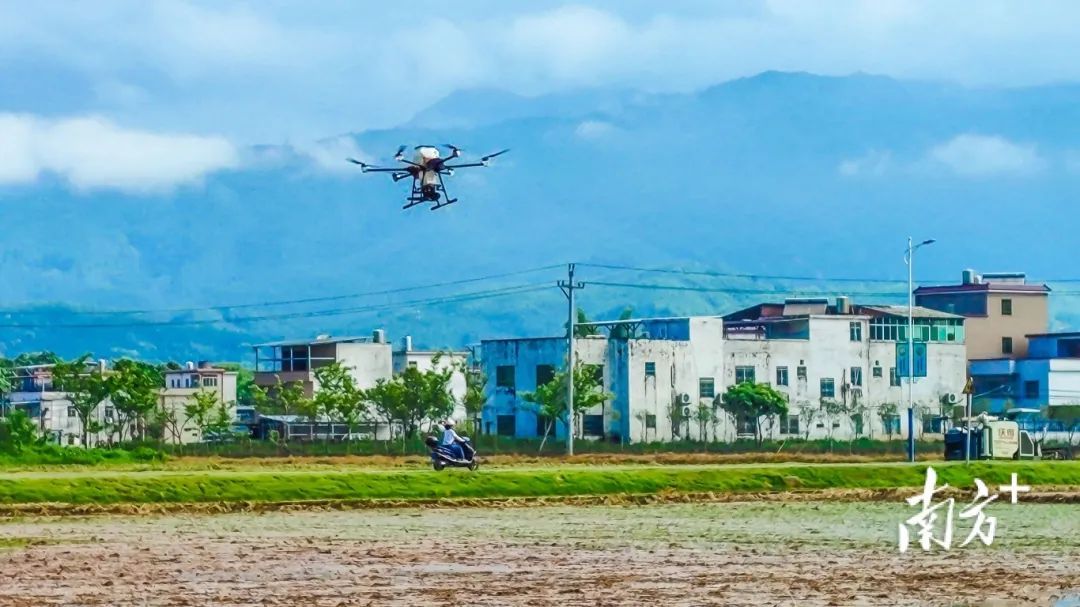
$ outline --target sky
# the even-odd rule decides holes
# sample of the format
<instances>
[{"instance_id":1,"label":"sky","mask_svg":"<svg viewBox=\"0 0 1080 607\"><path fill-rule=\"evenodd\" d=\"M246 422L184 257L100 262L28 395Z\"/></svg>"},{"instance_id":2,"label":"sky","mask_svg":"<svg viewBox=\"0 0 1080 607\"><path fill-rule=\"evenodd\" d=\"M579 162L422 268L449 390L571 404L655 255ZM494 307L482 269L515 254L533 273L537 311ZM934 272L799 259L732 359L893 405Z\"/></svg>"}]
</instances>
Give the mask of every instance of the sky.
<instances>
[{"instance_id":1,"label":"sky","mask_svg":"<svg viewBox=\"0 0 1080 607\"><path fill-rule=\"evenodd\" d=\"M806 71L830 76L866 72L902 78L947 81L974 86L1013 86L1079 80L1080 4L1071 1L813 0L602 0L583 2L479 0L390 2L326 0L320 2L246 1L102 0L91 3L0 1L0 185L36 183L43 175L60 174L75 188L109 187L155 192L197 181L210 172L245 164L246 145L288 143L319 161L359 152L335 136L397 125L457 89L495 88L529 96L592 87L614 87L655 92L685 92L768 70ZM942 163L964 155L965 140L937 152ZM848 171L876 170L881 159L853 159ZM1031 170L1034 159L1016 169Z\"/></svg>"}]
</instances>

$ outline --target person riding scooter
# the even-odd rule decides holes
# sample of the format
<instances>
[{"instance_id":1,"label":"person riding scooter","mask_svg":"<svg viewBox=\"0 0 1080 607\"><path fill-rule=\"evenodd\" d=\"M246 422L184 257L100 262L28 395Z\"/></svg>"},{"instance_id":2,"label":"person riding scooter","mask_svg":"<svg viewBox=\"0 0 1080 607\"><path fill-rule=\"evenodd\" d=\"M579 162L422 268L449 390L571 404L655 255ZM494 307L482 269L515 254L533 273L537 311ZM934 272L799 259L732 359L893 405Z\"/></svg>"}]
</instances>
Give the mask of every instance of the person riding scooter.
<instances>
[{"instance_id":1,"label":"person riding scooter","mask_svg":"<svg viewBox=\"0 0 1080 607\"><path fill-rule=\"evenodd\" d=\"M448 419L443 422L444 430L441 441L441 445L450 449L454 454L457 459L464 460L469 459L463 446L468 440L458 435L454 429L455 423L452 419Z\"/></svg>"}]
</instances>

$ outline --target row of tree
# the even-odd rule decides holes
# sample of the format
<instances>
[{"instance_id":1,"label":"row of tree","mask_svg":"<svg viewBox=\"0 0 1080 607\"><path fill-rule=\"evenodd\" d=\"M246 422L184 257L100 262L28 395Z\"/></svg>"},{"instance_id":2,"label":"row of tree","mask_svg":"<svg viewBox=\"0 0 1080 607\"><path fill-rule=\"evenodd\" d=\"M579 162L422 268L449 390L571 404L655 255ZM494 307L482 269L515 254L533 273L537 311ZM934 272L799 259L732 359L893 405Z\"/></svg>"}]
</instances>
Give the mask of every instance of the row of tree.
<instances>
[{"instance_id":1,"label":"row of tree","mask_svg":"<svg viewBox=\"0 0 1080 607\"><path fill-rule=\"evenodd\" d=\"M351 436L358 426L382 421L390 430L391 436L414 437L424 428L452 416L456 405L451 389L451 381L455 371L461 370L467 379L463 405L470 420L478 417L485 401L484 386L486 379L480 372L455 364L441 365L441 355L435 355L430 369L407 368L390 379L380 379L371 387L362 390L349 370L336 361L313 371L318 388L310 397L299 382L279 382L268 389L252 387L252 403L260 413L295 415L314 421L323 420L345 424Z\"/></svg>"}]
</instances>

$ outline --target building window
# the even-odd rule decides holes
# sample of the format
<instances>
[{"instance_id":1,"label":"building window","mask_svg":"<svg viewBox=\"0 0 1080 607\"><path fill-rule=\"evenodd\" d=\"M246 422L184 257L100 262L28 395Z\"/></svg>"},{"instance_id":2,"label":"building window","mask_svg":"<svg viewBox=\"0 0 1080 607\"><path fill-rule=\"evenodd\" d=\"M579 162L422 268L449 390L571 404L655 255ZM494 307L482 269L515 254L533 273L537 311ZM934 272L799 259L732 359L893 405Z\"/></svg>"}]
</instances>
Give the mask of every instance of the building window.
<instances>
[{"instance_id":1,"label":"building window","mask_svg":"<svg viewBox=\"0 0 1080 607\"><path fill-rule=\"evenodd\" d=\"M1002 337L1001 342L1001 350L1003 354L1013 354L1013 339L1010 337Z\"/></svg>"},{"instance_id":2,"label":"building window","mask_svg":"<svg viewBox=\"0 0 1080 607\"><path fill-rule=\"evenodd\" d=\"M797 379L806 381L807 377L807 366L797 366Z\"/></svg>"},{"instance_id":3,"label":"building window","mask_svg":"<svg viewBox=\"0 0 1080 607\"><path fill-rule=\"evenodd\" d=\"M799 415L782 415L780 419L780 434L786 434L799 435Z\"/></svg>"},{"instance_id":4,"label":"building window","mask_svg":"<svg viewBox=\"0 0 1080 607\"><path fill-rule=\"evenodd\" d=\"M70 406L67 409L67 414L69 418L73 418L77 417L77 412L75 408L76 407Z\"/></svg>"},{"instance_id":5,"label":"building window","mask_svg":"<svg viewBox=\"0 0 1080 607\"><path fill-rule=\"evenodd\" d=\"M715 397L715 385L714 378L710 377L699 378L699 397L703 399L707 398L711 399Z\"/></svg>"},{"instance_id":6,"label":"building window","mask_svg":"<svg viewBox=\"0 0 1080 607\"><path fill-rule=\"evenodd\" d=\"M555 367L552 365L537 365L535 371L535 386L538 388L547 384L555 378Z\"/></svg>"},{"instance_id":7,"label":"building window","mask_svg":"<svg viewBox=\"0 0 1080 607\"><path fill-rule=\"evenodd\" d=\"M515 387L515 367L512 365L502 365L496 367L496 387L513 390Z\"/></svg>"},{"instance_id":8,"label":"building window","mask_svg":"<svg viewBox=\"0 0 1080 607\"><path fill-rule=\"evenodd\" d=\"M872 376L875 378L883 378L883 370L881 366L874 366L872 369Z\"/></svg>"},{"instance_id":9,"label":"building window","mask_svg":"<svg viewBox=\"0 0 1080 607\"><path fill-rule=\"evenodd\" d=\"M583 415L582 418L582 427L583 435L588 436L603 436L604 432L604 416L599 414Z\"/></svg>"},{"instance_id":10,"label":"building window","mask_svg":"<svg viewBox=\"0 0 1080 607\"><path fill-rule=\"evenodd\" d=\"M890 415L882 418L883 428L883 432L888 435L900 434L900 415Z\"/></svg>"},{"instance_id":11,"label":"building window","mask_svg":"<svg viewBox=\"0 0 1080 607\"><path fill-rule=\"evenodd\" d=\"M216 377L204 377L202 380L202 385L205 387L216 387L218 382Z\"/></svg>"},{"instance_id":12,"label":"building window","mask_svg":"<svg viewBox=\"0 0 1080 607\"><path fill-rule=\"evenodd\" d=\"M901 385L900 377L896 367L890 367L890 386L896 387Z\"/></svg>"},{"instance_id":13,"label":"building window","mask_svg":"<svg viewBox=\"0 0 1080 607\"><path fill-rule=\"evenodd\" d=\"M1011 316L1013 311L1012 306L1012 299L1001 299L1001 314L1004 316Z\"/></svg>"},{"instance_id":14,"label":"building window","mask_svg":"<svg viewBox=\"0 0 1080 607\"><path fill-rule=\"evenodd\" d=\"M656 422L657 416L654 414L646 414L645 419L645 425L646 429L656 429Z\"/></svg>"},{"instance_id":15,"label":"building window","mask_svg":"<svg viewBox=\"0 0 1080 607\"><path fill-rule=\"evenodd\" d=\"M831 398L835 396L835 383L833 378L822 378L820 381L820 396L823 398Z\"/></svg>"},{"instance_id":16,"label":"building window","mask_svg":"<svg viewBox=\"0 0 1080 607\"><path fill-rule=\"evenodd\" d=\"M515 436L516 424L516 420L514 415L497 415L497 434L501 436Z\"/></svg>"},{"instance_id":17,"label":"building window","mask_svg":"<svg viewBox=\"0 0 1080 607\"><path fill-rule=\"evenodd\" d=\"M408 361L408 368L412 368L414 369L418 368L418 361Z\"/></svg>"},{"instance_id":18,"label":"building window","mask_svg":"<svg viewBox=\"0 0 1080 607\"><path fill-rule=\"evenodd\" d=\"M784 367L778 367L776 370L776 386L788 386L789 384L788 369L785 365Z\"/></svg>"},{"instance_id":19,"label":"building window","mask_svg":"<svg viewBox=\"0 0 1080 607\"><path fill-rule=\"evenodd\" d=\"M863 376L861 367L851 367L850 372L850 382L852 386L863 386Z\"/></svg>"},{"instance_id":20,"label":"building window","mask_svg":"<svg viewBox=\"0 0 1080 607\"><path fill-rule=\"evenodd\" d=\"M656 366L655 362L645 362L645 377L656 377Z\"/></svg>"},{"instance_id":21,"label":"building window","mask_svg":"<svg viewBox=\"0 0 1080 607\"><path fill-rule=\"evenodd\" d=\"M1024 397L1028 399L1035 399L1040 397L1040 382L1037 380L1029 380L1024 382Z\"/></svg>"},{"instance_id":22,"label":"building window","mask_svg":"<svg viewBox=\"0 0 1080 607\"><path fill-rule=\"evenodd\" d=\"M106 407L104 410L104 419L108 422L113 421L115 414L115 409L112 407Z\"/></svg>"},{"instance_id":23,"label":"building window","mask_svg":"<svg viewBox=\"0 0 1080 607\"><path fill-rule=\"evenodd\" d=\"M736 366L735 371L735 376L736 384L745 383L755 383L755 368L752 366Z\"/></svg>"},{"instance_id":24,"label":"building window","mask_svg":"<svg viewBox=\"0 0 1080 607\"><path fill-rule=\"evenodd\" d=\"M853 321L849 323L849 331L850 341L857 342L862 342L862 323L857 321Z\"/></svg>"}]
</instances>

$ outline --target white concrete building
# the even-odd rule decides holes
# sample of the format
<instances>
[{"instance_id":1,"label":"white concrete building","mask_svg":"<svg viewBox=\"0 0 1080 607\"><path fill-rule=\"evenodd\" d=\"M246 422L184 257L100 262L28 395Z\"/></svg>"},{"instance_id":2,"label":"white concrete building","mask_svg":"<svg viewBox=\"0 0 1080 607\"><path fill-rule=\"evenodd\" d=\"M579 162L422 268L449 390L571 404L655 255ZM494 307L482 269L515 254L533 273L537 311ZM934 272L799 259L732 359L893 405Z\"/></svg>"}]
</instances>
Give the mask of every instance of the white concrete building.
<instances>
[{"instance_id":1,"label":"white concrete building","mask_svg":"<svg viewBox=\"0 0 1080 607\"><path fill-rule=\"evenodd\" d=\"M843 297L833 306L826 300L790 300L782 304L761 304L726 316L633 320L596 323L607 335L575 339L575 354L580 363L596 366L605 390L615 395L608 403L584 414L577 435L635 442L685 438L730 440L755 435L758 419L732 419L718 406L715 398L737 382L769 383L789 397L790 414L761 427L763 436L811 438L865 436L880 438L906 436L906 366L896 363L906 355L907 309L884 306L853 306ZM566 339L557 338L485 340L482 344L482 362L489 379L483 431L522 438L541 436L545 423L532 404L522 398L565 366ZM913 398L917 414L916 435L943 432L943 417L960 398L966 379L963 317L915 307L915 342ZM566 430L559 423L556 436L562 438ZM843 404L843 414L833 403Z\"/></svg>"},{"instance_id":2,"label":"white concrete building","mask_svg":"<svg viewBox=\"0 0 1080 607\"><path fill-rule=\"evenodd\" d=\"M851 305L843 296L833 306L825 299L789 300L781 304L762 304L725 316L725 386L748 380L770 384L789 396L789 415L766 432L774 437L797 436L813 438L862 436L881 438L907 436L907 370L903 360L907 347L907 307ZM960 402L965 381L966 352L964 342L964 319L957 315L916 307L913 314L915 325L915 380L911 394L916 410L916 435L942 433L944 417L951 413L951 403ZM828 415L824 400L840 402L849 413ZM753 434L753 419L738 422L737 434ZM888 415L894 408L898 416Z\"/></svg>"},{"instance_id":3,"label":"white concrete building","mask_svg":"<svg viewBox=\"0 0 1080 607\"><path fill-rule=\"evenodd\" d=\"M255 384L265 388L273 388L279 380L284 383L299 382L303 385L306 396L312 397L319 389L315 370L336 361L347 369L360 389L372 388L379 380L388 380L410 367L427 370L432 368L440 351L413 350L411 337L403 338L401 347L395 351L387 341L384 330L375 330L371 337L337 337L322 335L313 340L290 340L254 345L256 363L254 378ZM465 393L465 377L460 368L452 374L449 389L457 405L454 415L455 419L462 420L466 417L462 400ZM466 354L462 352L440 352L438 366L444 368L464 362ZM389 436L389 429L375 424L379 437Z\"/></svg>"},{"instance_id":4,"label":"white concrete building","mask_svg":"<svg viewBox=\"0 0 1080 607\"><path fill-rule=\"evenodd\" d=\"M237 373L214 367L207 362L200 362L197 366L193 363L186 363L183 369L166 371L165 376L165 386L159 394L159 411L166 414L171 421L165 429L163 439L170 442L183 444L200 441L202 437L200 429L187 418L186 406L193 402L195 394L199 392L210 392L215 395L218 405L224 404L231 421L236 419L237 393Z\"/></svg>"},{"instance_id":5,"label":"white concrete building","mask_svg":"<svg viewBox=\"0 0 1080 607\"><path fill-rule=\"evenodd\" d=\"M23 411L38 425L39 431L51 441L66 445L82 445L82 423L72 403L70 394L56 389L53 384L52 365L32 365L13 369L12 390L7 396L7 405L10 409ZM105 426L116 423L116 410L107 398L99 404L92 413L91 419ZM87 439L91 446L109 441L109 432L103 431L90 434ZM88 363L88 372L95 366L104 372L106 361Z\"/></svg>"},{"instance_id":6,"label":"white concrete building","mask_svg":"<svg viewBox=\"0 0 1080 607\"><path fill-rule=\"evenodd\" d=\"M437 367L440 370L453 369L448 390L458 405L454 414L454 418L459 421L464 421L466 416L463 404L464 397L466 392L465 365L469 355L468 351L438 350L418 350L413 348L412 336L405 336L401 341L400 346L394 350L392 357L393 374L400 374L408 368L416 368L422 372L431 370Z\"/></svg>"},{"instance_id":7,"label":"white concrete building","mask_svg":"<svg viewBox=\"0 0 1080 607\"><path fill-rule=\"evenodd\" d=\"M593 323L609 334L575 339L575 356L580 363L593 366L606 391L615 395L612 400L585 413L579 421L578 436L619 441L666 440L687 436L698 430L692 420L700 404L711 407L716 388L722 376L723 324L718 317L686 317ZM535 407L520 396L549 381L559 369L565 367L566 339L550 338L487 340L482 342L482 362L488 379L488 403L482 415L483 432L525 438L542 436L546 423ZM565 437L565 426L559 422L554 430L557 438Z\"/></svg>"}]
</instances>

